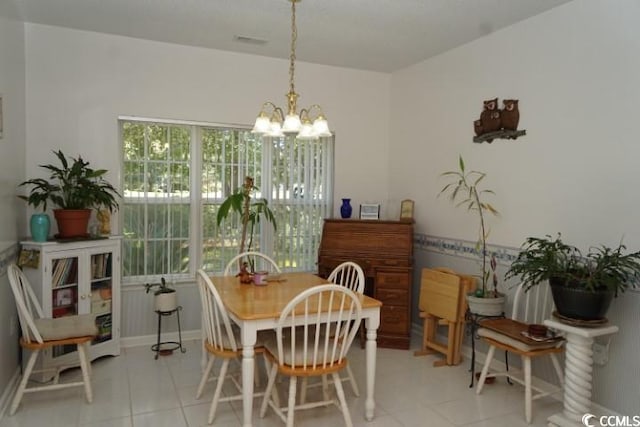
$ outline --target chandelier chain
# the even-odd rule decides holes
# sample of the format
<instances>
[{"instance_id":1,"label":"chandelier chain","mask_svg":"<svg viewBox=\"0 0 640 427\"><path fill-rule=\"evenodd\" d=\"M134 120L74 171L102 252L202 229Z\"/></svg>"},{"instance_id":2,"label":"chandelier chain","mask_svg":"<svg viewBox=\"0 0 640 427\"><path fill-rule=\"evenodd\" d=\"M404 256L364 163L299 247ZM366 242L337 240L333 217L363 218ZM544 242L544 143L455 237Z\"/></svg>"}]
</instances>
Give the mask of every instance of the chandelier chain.
<instances>
[{"instance_id":1,"label":"chandelier chain","mask_svg":"<svg viewBox=\"0 0 640 427\"><path fill-rule=\"evenodd\" d=\"M295 67L296 53L297 32L296 17L295 8L296 4L296 0L291 1L292 6L291 35L291 41L290 64L289 68L290 86L290 93L295 93L294 79Z\"/></svg>"}]
</instances>

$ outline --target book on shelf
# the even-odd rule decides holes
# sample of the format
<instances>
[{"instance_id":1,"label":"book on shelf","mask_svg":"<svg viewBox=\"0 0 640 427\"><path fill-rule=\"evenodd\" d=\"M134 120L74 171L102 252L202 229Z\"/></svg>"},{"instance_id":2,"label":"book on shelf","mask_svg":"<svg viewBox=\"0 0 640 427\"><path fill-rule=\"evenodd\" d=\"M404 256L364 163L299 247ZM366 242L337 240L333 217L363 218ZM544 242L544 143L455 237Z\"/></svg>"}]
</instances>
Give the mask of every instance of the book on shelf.
<instances>
[{"instance_id":1,"label":"book on shelf","mask_svg":"<svg viewBox=\"0 0 640 427\"><path fill-rule=\"evenodd\" d=\"M91 261L91 277L94 279L100 279L109 276L110 264L109 264L111 253L105 253L103 254L97 254L92 256Z\"/></svg>"},{"instance_id":2,"label":"book on shelf","mask_svg":"<svg viewBox=\"0 0 640 427\"><path fill-rule=\"evenodd\" d=\"M60 259L53 260L52 277L52 287L58 287L70 284L74 284L77 277L77 258L64 258Z\"/></svg>"}]
</instances>

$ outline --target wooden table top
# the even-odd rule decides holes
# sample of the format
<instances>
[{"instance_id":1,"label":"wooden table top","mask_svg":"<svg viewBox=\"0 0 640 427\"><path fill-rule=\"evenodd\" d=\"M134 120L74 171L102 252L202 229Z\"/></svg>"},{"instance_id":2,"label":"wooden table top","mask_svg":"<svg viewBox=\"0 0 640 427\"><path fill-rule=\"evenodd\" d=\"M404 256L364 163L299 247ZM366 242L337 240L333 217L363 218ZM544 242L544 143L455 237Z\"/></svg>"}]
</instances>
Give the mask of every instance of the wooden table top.
<instances>
[{"instance_id":1,"label":"wooden table top","mask_svg":"<svg viewBox=\"0 0 640 427\"><path fill-rule=\"evenodd\" d=\"M280 274L281 281L270 281L267 285L241 284L238 277L232 276L211 276L212 281L218 291L225 306L230 313L243 320L255 320L279 317L287 303L302 291L314 286L331 283L326 280L310 273L295 272L297 273L284 273ZM379 307L383 304L379 301L364 295L359 295L363 309Z\"/></svg>"}]
</instances>

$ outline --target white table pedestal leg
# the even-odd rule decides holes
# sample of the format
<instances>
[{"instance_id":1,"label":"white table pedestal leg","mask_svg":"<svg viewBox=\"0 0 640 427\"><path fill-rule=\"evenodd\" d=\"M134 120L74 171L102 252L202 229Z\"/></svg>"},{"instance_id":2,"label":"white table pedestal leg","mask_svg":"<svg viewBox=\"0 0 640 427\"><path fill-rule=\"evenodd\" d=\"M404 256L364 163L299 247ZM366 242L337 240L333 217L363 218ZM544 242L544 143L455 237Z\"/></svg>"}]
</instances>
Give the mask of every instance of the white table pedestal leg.
<instances>
[{"instance_id":1,"label":"white table pedestal leg","mask_svg":"<svg viewBox=\"0 0 640 427\"><path fill-rule=\"evenodd\" d=\"M254 390L255 346L257 335L257 330L247 323L241 324L242 350L242 391L243 413L243 419L242 423L243 427L251 427L252 423L253 396Z\"/></svg>"},{"instance_id":2,"label":"white table pedestal leg","mask_svg":"<svg viewBox=\"0 0 640 427\"><path fill-rule=\"evenodd\" d=\"M368 421L372 421L374 417L375 402L374 397L375 381L376 359L377 344L376 340L377 336L377 329L379 325L379 310L378 312L378 316L374 316L365 320L366 331L366 373L367 377L366 386L365 413L365 419Z\"/></svg>"},{"instance_id":3,"label":"white table pedestal leg","mask_svg":"<svg viewBox=\"0 0 640 427\"><path fill-rule=\"evenodd\" d=\"M250 427L251 425L252 416L254 369L255 364L254 359L254 346L243 346L242 371L243 402L243 427Z\"/></svg>"},{"instance_id":4,"label":"white table pedestal leg","mask_svg":"<svg viewBox=\"0 0 640 427\"><path fill-rule=\"evenodd\" d=\"M586 414L591 412L593 358L593 352L592 348L595 337L614 333L619 329L615 326L606 326L598 328L580 328L563 324L553 320L547 320L543 323L549 327L566 332L565 382L564 387L564 411L548 418L548 426L553 427L583 427L582 417Z\"/></svg>"}]
</instances>

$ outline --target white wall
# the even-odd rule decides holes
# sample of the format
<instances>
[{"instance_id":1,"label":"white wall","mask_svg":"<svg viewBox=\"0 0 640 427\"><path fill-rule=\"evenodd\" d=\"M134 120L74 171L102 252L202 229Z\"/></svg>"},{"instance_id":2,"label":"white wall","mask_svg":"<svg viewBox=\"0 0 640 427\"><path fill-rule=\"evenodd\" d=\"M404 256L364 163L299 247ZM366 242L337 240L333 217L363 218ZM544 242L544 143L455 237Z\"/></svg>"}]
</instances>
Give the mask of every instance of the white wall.
<instances>
[{"instance_id":1,"label":"white wall","mask_svg":"<svg viewBox=\"0 0 640 427\"><path fill-rule=\"evenodd\" d=\"M469 167L488 173L485 184L497 194L491 200L503 216L491 220L490 243L518 247L526 237L562 232L566 241L585 249L591 245L617 245L622 237L630 249L640 250L640 229L636 214L640 206L637 185L640 145L637 134L640 99L640 2L632 0L604 1L583 0L574 1L392 75L391 127L392 135L389 166L391 205L408 196L416 200L416 231L427 234L474 241L477 236L477 219L461 209L456 210L446 199L435 198L444 184L438 174L457 168L457 158L460 153ZM640 293L626 293L623 301L615 301L609 316L624 331L612 339L610 364L596 370L595 396L597 403L629 415L636 414L640 403L640 370L636 359L640 349L640 334L637 324ZM495 97L520 99L520 129L527 129L527 135L516 140L497 140L490 144L473 144L473 121L479 117L483 100Z\"/></svg>"},{"instance_id":2,"label":"white wall","mask_svg":"<svg viewBox=\"0 0 640 427\"><path fill-rule=\"evenodd\" d=\"M0 343L0 398L18 367L18 347L17 320L14 301L6 275L6 264L14 259L20 229L24 230L24 220L25 204L16 197L16 186L24 179L25 173L25 69L23 24L9 19L0 14L0 93L3 98L3 137L0 141Z\"/></svg>"},{"instance_id":3,"label":"white wall","mask_svg":"<svg viewBox=\"0 0 640 427\"><path fill-rule=\"evenodd\" d=\"M117 117L123 115L251 125L264 101L272 100L283 107L288 89L288 61L261 57L32 24L26 24L27 148L27 176L41 176L42 172L37 165L54 161L51 150L61 149L68 155L81 155L95 166L109 169L112 182L119 182L120 154L117 129ZM322 106L336 135L335 164L335 211L337 216L341 197L351 197L355 208L363 201L380 201L385 205L389 179L387 171L390 91L390 75L296 62L296 89L300 94L300 108L316 102ZM137 336L156 333L156 319L151 307L152 299L136 288L127 290L123 305L122 336ZM181 304L185 306L183 330L198 329L198 316L190 316L186 309L199 310L194 286L185 285L178 288Z\"/></svg>"},{"instance_id":4,"label":"white wall","mask_svg":"<svg viewBox=\"0 0 640 427\"><path fill-rule=\"evenodd\" d=\"M271 100L284 107L288 86L288 61L277 59L161 43L137 39L30 24L26 24L27 86L27 140L28 176L41 174L36 165L52 161L51 150L60 148L70 155L82 154L84 158L111 171L113 180L119 169L120 156L116 122L118 115L126 115L251 125L264 101ZM316 102L322 106L336 135L336 214L340 197L352 197L354 204L366 200L378 200L388 192L387 143L389 133L390 75L297 62L296 67L296 89L300 94L299 103L302 108Z\"/></svg>"}]
</instances>

